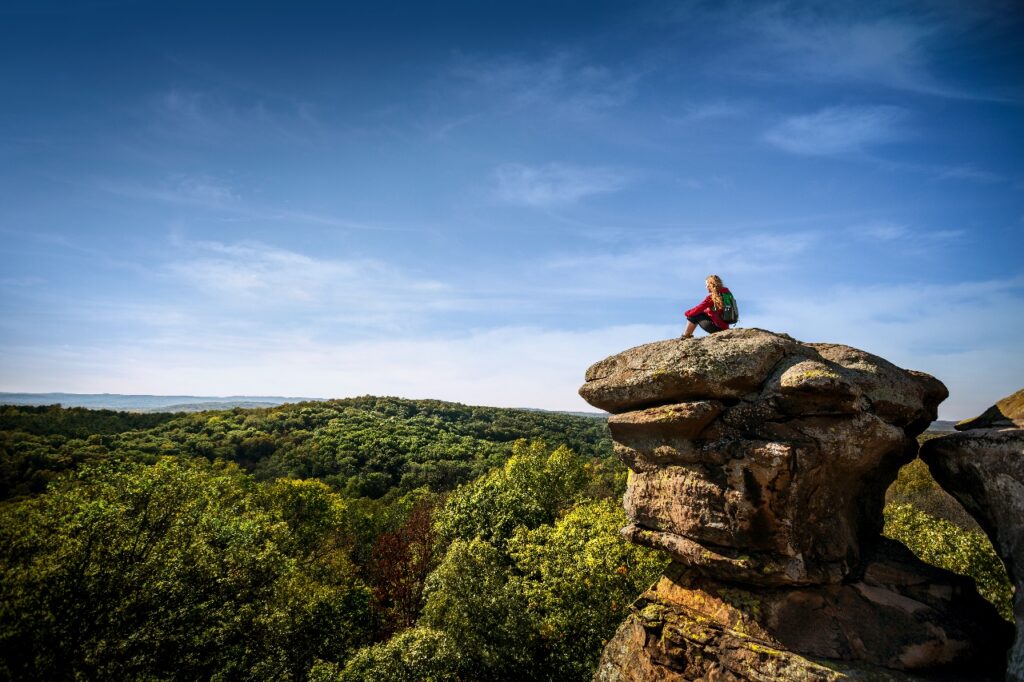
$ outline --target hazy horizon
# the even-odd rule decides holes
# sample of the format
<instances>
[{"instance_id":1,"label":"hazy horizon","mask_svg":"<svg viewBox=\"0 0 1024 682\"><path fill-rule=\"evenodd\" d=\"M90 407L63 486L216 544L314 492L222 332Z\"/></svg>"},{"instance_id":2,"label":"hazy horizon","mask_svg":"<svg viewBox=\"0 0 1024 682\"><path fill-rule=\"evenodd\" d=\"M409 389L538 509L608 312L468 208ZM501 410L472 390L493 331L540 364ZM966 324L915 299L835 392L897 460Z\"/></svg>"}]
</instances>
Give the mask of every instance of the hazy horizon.
<instances>
[{"instance_id":1,"label":"hazy horizon","mask_svg":"<svg viewBox=\"0 0 1024 682\"><path fill-rule=\"evenodd\" d=\"M6 98L0 117L0 391L196 395L397 395L493 406L588 411L576 391L589 364L626 348L680 334L683 311L702 299L704 276L719 273L739 298L742 326L785 332L802 341L846 343L939 378L951 389L939 417L972 416L1024 385L1024 71L1024 8L1015 2L657 2L475 3L71 2L15 0L0 8L0 79Z\"/></svg>"},{"instance_id":2,"label":"hazy horizon","mask_svg":"<svg viewBox=\"0 0 1024 682\"><path fill-rule=\"evenodd\" d=\"M155 399L158 404L147 411L158 411L162 403L164 407L173 407L181 404L178 399L186 399L197 404L211 404L248 401L258 402L275 407L284 404L300 402L321 402L369 397L380 398L393 398L401 400L438 400L433 398L421 397L370 395L357 396L303 397L241 395L215 396L132 394L100 393L96 394L57 392L38 393L24 392L0 392L0 405L31 406L44 406L52 403L44 401L30 401L29 397L43 396L84 398L89 400L73 400L61 407L87 407L91 409L125 409L118 406L118 402L128 404L128 400L104 403L95 399L110 398L135 399ZM502 406L469 404L468 407L480 407L548 411L573 414L607 415L607 412L592 407L581 410L549 410L524 406ZM936 423L952 424L977 415L970 415L949 419L939 419ZM144 403L139 402L135 407L145 407ZM459 401L440 401L457 403Z\"/></svg>"}]
</instances>

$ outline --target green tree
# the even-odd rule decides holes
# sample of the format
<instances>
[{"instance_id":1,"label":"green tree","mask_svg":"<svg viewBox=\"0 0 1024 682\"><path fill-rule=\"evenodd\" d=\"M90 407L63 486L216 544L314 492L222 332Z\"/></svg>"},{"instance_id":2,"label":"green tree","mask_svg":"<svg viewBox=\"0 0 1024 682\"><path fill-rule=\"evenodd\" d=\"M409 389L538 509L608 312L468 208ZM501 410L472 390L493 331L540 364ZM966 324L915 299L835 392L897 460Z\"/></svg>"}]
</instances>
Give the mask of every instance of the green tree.
<instances>
[{"instance_id":1,"label":"green tree","mask_svg":"<svg viewBox=\"0 0 1024 682\"><path fill-rule=\"evenodd\" d=\"M891 503L884 509L885 523L883 534L904 544L925 562L974 579L980 594L996 606L1001 615L1009 621L1013 621L1012 610L1013 589L1006 571L987 536L979 532L968 531L948 521L930 516L907 504Z\"/></svg>"},{"instance_id":2,"label":"green tree","mask_svg":"<svg viewBox=\"0 0 1024 682\"><path fill-rule=\"evenodd\" d=\"M464 667L470 679L534 679L539 658L536 647L539 642L529 617L526 596L510 581L512 568L499 550L485 540L475 538L471 540L456 540L449 548L445 558L428 579L426 587L426 602L420 623L446 632L466 659Z\"/></svg>"},{"instance_id":3,"label":"green tree","mask_svg":"<svg viewBox=\"0 0 1024 682\"><path fill-rule=\"evenodd\" d=\"M587 465L564 446L550 450L541 443L519 443L506 464L452 493L438 514L436 525L443 542L451 543L440 565L427 579L426 602L420 623L448 633L468 659L475 679L590 679L603 646L623 618L625 607L656 579L668 562L657 553L625 543L617 531L627 522L616 498L586 499L584 491L616 489L620 476L612 469Z\"/></svg>"},{"instance_id":4,"label":"green tree","mask_svg":"<svg viewBox=\"0 0 1024 682\"><path fill-rule=\"evenodd\" d=\"M462 669L464 658L456 644L445 632L425 627L416 627L400 633L387 642L360 649L343 667L322 663L314 667L310 675L310 682L377 682L385 680L389 682L455 682L472 679Z\"/></svg>"},{"instance_id":5,"label":"green tree","mask_svg":"<svg viewBox=\"0 0 1024 682\"><path fill-rule=\"evenodd\" d=\"M515 444L512 455L504 465L454 492L449 498L438 516L437 529L440 541L445 545L455 539L481 538L502 547L518 527L534 528L553 521L559 509L571 505L587 482L585 462L563 445L550 452L543 442L528 443L522 439Z\"/></svg>"},{"instance_id":6,"label":"green tree","mask_svg":"<svg viewBox=\"0 0 1024 682\"><path fill-rule=\"evenodd\" d=\"M545 677L564 680L587 680L591 678L604 645L624 618L626 607L661 575L669 562L661 554L625 542L617 533L628 521L618 502L603 499L579 503L553 525L543 525L531 530L520 528L509 542L508 550L516 569L510 587L525 596L530 617L542 640L546 656Z\"/></svg>"},{"instance_id":7,"label":"green tree","mask_svg":"<svg viewBox=\"0 0 1024 682\"><path fill-rule=\"evenodd\" d=\"M930 516L951 522L963 529L969 531L981 532L981 528L969 513L961 506L959 502L935 481L923 460L917 458L901 468L896 479L886 492L886 503L908 504ZM918 440L927 440L923 434Z\"/></svg>"},{"instance_id":8,"label":"green tree","mask_svg":"<svg viewBox=\"0 0 1024 682\"><path fill-rule=\"evenodd\" d=\"M351 541L348 523L348 503L323 482L315 480L279 479L255 488L255 499L260 506L287 524L287 533L282 537L287 552L312 564L317 557L324 556L341 548L344 543Z\"/></svg>"},{"instance_id":9,"label":"green tree","mask_svg":"<svg viewBox=\"0 0 1024 682\"><path fill-rule=\"evenodd\" d=\"M6 652L3 674L8 677L139 679L301 678L316 658L339 661L364 641L370 591L356 578L341 543L332 538L340 507L320 484L279 484L263 490L235 467L164 458L152 466L109 463L83 470L48 494L0 509L0 645Z\"/></svg>"}]
</instances>

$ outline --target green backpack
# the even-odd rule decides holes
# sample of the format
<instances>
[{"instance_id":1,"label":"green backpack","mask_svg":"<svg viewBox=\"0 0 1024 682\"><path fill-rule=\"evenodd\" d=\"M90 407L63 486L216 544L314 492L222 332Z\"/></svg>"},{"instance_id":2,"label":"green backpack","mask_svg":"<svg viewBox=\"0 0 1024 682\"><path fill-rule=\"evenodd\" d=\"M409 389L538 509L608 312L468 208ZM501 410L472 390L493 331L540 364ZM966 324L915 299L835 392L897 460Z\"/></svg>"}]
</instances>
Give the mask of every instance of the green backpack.
<instances>
[{"instance_id":1,"label":"green backpack","mask_svg":"<svg viewBox=\"0 0 1024 682\"><path fill-rule=\"evenodd\" d=\"M738 306L735 297L730 293L722 293L723 308L720 314L721 319L728 324L735 324L739 319Z\"/></svg>"}]
</instances>

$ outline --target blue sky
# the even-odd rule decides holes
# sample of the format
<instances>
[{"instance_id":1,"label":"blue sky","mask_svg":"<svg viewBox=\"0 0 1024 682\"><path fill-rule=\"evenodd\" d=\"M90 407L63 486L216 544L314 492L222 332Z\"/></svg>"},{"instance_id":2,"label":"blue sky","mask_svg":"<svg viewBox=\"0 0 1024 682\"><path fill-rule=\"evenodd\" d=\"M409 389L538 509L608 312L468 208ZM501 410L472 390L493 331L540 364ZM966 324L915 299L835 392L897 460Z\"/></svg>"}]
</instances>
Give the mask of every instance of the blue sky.
<instances>
[{"instance_id":1,"label":"blue sky","mask_svg":"<svg viewBox=\"0 0 1024 682\"><path fill-rule=\"evenodd\" d=\"M706 274L719 273L741 303L742 324L788 333L801 340L847 343L941 378L952 391L939 416L965 418L1024 385L1024 40L1024 10L1015 2L685 2L346 3L9 1L0 6L0 390L335 397L374 394L437 398L486 405L587 409L576 392L588 364L630 346L680 334L683 311L701 299Z\"/></svg>"}]
</instances>

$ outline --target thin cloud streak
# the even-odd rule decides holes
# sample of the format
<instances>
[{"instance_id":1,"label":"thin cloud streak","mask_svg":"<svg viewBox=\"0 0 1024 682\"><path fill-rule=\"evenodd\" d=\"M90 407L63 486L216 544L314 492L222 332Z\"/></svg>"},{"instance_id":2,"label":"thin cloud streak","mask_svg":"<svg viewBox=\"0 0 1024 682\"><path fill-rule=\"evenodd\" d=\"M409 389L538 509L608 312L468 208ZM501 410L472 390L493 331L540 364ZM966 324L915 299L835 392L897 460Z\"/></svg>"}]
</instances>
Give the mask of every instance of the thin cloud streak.
<instances>
[{"instance_id":1,"label":"thin cloud streak","mask_svg":"<svg viewBox=\"0 0 1024 682\"><path fill-rule=\"evenodd\" d=\"M909 228L904 225L887 221L879 221L851 227L849 231L856 236L864 239L877 241L890 242L898 240L907 236L910 232Z\"/></svg>"},{"instance_id":2,"label":"thin cloud streak","mask_svg":"<svg viewBox=\"0 0 1024 682\"><path fill-rule=\"evenodd\" d=\"M528 166L520 164L504 164L495 170L497 196L506 203L535 207L546 207L573 204L589 196L617 192L628 184L628 175L615 170L601 167L585 167L556 163L543 166Z\"/></svg>"},{"instance_id":3,"label":"thin cloud streak","mask_svg":"<svg viewBox=\"0 0 1024 682\"><path fill-rule=\"evenodd\" d=\"M961 229L940 229L924 230L914 229L904 224L882 220L854 225L847 229L848 233L861 242L883 244L888 251L897 250L905 255L923 256L931 253L938 249L946 248L967 236Z\"/></svg>"},{"instance_id":4,"label":"thin cloud streak","mask_svg":"<svg viewBox=\"0 0 1024 682\"><path fill-rule=\"evenodd\" d=\"M225 183L207 175L189 175L177 174L170 177L162 183L150 186L131 182L101 181L92 186L103 192L137 200L169 203L232 212L244 211L239 194Z\"/></svg>"},{"instance_id":5,"label":"thin cloud streak","mask_svg":"<svg viewBox=\"0 0 1024 682\"><path fill-rule=\"evenodd\" d=\"M978 168L971 164L965 164L948 168L939 172L938 179L951 179L964 180L986 184L1006 182L1007 178L998 174Z\"/></svg>"},{"instance_id":6,"label":"thin cloud streak","mask_svg":"<svg viewBox=\"0 0 1024 682\"><path fill-rule=\"evenodd\" d=\"M139 201L164 203L194 207L223 214L234 220L264 221L305 224L371 232L404 232L421 231L421 228L366 223L299 209L285 209L271 205L253 204L238 190L222 180L208 175L195 175L175 174L162 183L151 185L109 180L90 184L95 190Z\"/></svg>"},{"instance_id":7,"label":"thin cloud streak","mask_svg":"<svg viewBox=\"0 0 1024 682\"><path fill-rule=\"evenodd\" d=\"M857 153L870 146L895 140L900 137L900 125L907 116L906 109L893 106L836 106L826 108L811 114L795 116L787 119L766 133L764 137L766 141L780 149L795 154L809 156L828 156Z\"/></svg>"},{"instance_id":8,"label":"thin cloud streak","mask_svg":"<svg viewBox=\"0 0 1024 682\"><path fill-rule=\"evenodd\" d=\"M175 139L189 145L199 143L219 145L244 144L246 140L256 137L266 141L273 140L291 145L314 147L337 139L349 128L341 126L328 127L320 120L313 103L277 97L269 98L263 93L240 93L235 90L233 98L227 98L221 90L212 93L202 90L171 89L154 95L139 112L147 121L146 131L150 137Z\"/></svg>"},{"instance_id":9,"label":"thin cloud streak","mask_svg":"<svg viewBox=\"0 0 1024 682\"><path fill-rule=\"evenodd\" d=\"M958 86L944 81L935 74L934 65L939 46L991 18L986 12L964 6L945 13L928 6L918 7L913 19L876 12L867 6L853 5L843 8L822 4L816 7L794 2L774 2L749 15L745 31L755 38L752 46L740 51L739 58L743 67L768 78L779 79L796 77L825 84L868 84L923 95L955 99L994 101L1009 101L1003 96Z\"/></svg>"},{"instance_id":10,"label":"thin cloud streak","mask_svg":"<svg viewBox=\"0 0 1024 682\"><path fill-rule=\"evenodd\" d=\"M711 100L706 102L686 104L682 107L679 113L665 116L666 120L674 124L690 125L710 120L734 118L746 112L746 107L726 100Z\"/></svg>"},{"instance_id":11,"label":"thin cloud streak","mask_svg":"<svg viewBox=\"0 0 1024 682\"><path fill-rule=\"evenodd\" d=\"M659 281L661 275L690 271L694 262L704 263L706 267L724 269L732 272L753 273L777 271L792 267L793 259L805 253L822 238L820 234L811 231L782 233L734 233L730 238L681 239L646 245L640 248L619 248L601 253L575 255L551 259L545 263L545 268L571 276L572 271L583 275L592 274L613 283ZM626 291L633 288L625 286Z\"/></svg>"},{"instance_id":12,"label":"thin cloud streak","mask_svg":"<svg viewBox=\"0 0 1024 682\"><path fill-rule=\"evenodd\" d=\"M585 59L580 53L571 51L556 51L536 60L512 54L497 59L462 54L447 72L451 84L440 89L453 92L455 97L484 102L487 109L498 110L528 111L545 116L574 119L591 119L602 116L633 101L644 71L637 69L617 69Z\"/></svg>"},{"instance_id":13,"label":"thin cloud streak","mask_svg":"<svg viewBox=\"0 0 1024 682\"><path fill-rule=\"evenodd\" d=\"M439 281L412 277L376 259L359 259L345 260L316 258L293 251L255 242L224 243L212 241L176 241L176 246L189 255L171 262L165 268L168 276L205 294L231 299L255 300L265 306L311 305L321 309L343 303L358 310L378 308L385 300L389 306L402 309L423 304L425 299L443 295L449 288Z\"/></svg>"}]
</instances>

